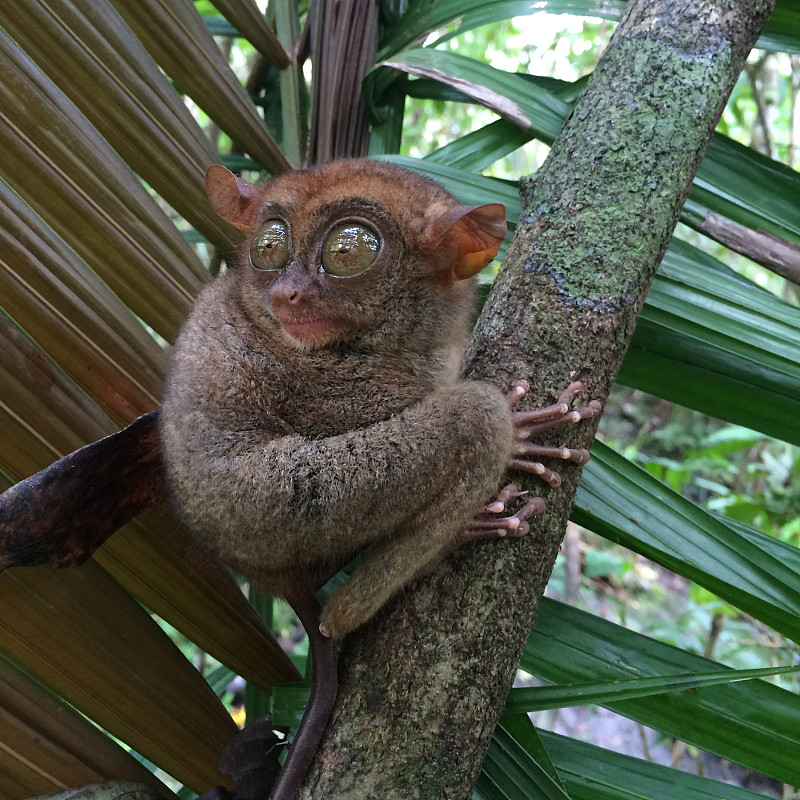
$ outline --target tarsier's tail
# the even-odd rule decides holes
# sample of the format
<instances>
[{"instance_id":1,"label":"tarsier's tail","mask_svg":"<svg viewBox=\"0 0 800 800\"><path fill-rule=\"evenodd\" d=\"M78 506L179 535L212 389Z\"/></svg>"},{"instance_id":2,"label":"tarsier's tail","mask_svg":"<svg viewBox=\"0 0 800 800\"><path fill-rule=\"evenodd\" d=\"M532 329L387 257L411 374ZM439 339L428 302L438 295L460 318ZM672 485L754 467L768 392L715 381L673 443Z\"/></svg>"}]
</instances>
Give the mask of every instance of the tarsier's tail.
<instances>
[{"instance_id":1,"label":"tarsier's tail","mask_svg":"<svg viewBox=\"0 0 800 800\"><path fill-rule=\"evenodd\" d=\"M298 789L316 753L323 736L337 696L338 684L336 641L321 634L319 626L321 608L313 593L288 599L309 637L310 653L313 672L311 694L307 707L282 769L270 793L269 800L294 800Z\"/></svg>"}]
</instances>

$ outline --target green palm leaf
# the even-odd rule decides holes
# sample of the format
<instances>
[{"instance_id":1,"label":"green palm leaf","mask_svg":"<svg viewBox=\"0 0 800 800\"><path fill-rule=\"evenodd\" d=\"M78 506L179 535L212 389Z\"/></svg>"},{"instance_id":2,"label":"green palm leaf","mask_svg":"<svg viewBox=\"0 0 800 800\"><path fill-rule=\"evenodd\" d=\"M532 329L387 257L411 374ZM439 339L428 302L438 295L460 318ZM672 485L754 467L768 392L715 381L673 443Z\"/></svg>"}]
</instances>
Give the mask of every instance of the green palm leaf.
<instances>
[{"instance_id":1,"label":"green palm leaf","mask_svg":"<svg viewBox=\"0 0 800 800\"><path fill-rule=\"evenodd\" d=\"M679 691L692 690L703 687L792 673L800 671L800 665L770 668L745 670L728 670L704 673L665 675L652 678L633 678L628 680L592 681L559 686L520 688L511 689L506 703L505 714L511 715L579 705L604 704Z\"/></svg>"},{"instance_id":2,"label":"green palm leaf","mask_svg":"<svg viewBox=\"0 0 800 800\"><path fill-rule=\"evenodd\" d=\"M566 800L570 798L537 732L526 717L505 717L500 724L489 748L473 800Z\"/></svg>"},{"instance_id":3,"label":"green palm leaf","mask_svg":"<svg viewBox=\"0 0 800 800\"><path fill-rule=\"evenodd\" d=\"M550 754L572 800L628 800L634 797L661 800L763 800L764 795L642 760L617 754L592 745L541 731L542 741Z\"/></svg>"},{"instance_id":4,"label":"green palm leaf","mask_svg":"<svg viewBox=\"0 0 800 800\"><path fill-rule=\"evenodd\" d=\"M637 699L602 702L609 709L682 740L790 784L796 784L800 775L796 754L800 745L800 698L795 694L763 681L749 681L699 688L694 691L642 697ZM720 666L709 660L646 637L574 608L549 600L544 600L521 661L522 669L555 684L618 680L718 670Z\"/></svg>"},{"instance_id":5,"label":"green palm leaf","mask_svg":"<svg viewBox=\"0 0 800 800\"><path fill-rule=\"evenodd\" d=\"M787 560L762 547L755 541L742 536L722 519L712 515L687 500L601 443L595 442L592 460L584 472L573 515L576 522L618 543L625 545L716 593L762 620L795 641L800 640L800 576ZM794 553L790 544L783 548Z\"/></svg>"},{"instance_id":6,"label":"green palm leaf","mask_svg":"<svg viewBox=\"0 0 800 800\"><path fill-rule=\"evenodd\" d=\"M792 240L800 235L800 177L793 169L715 133L699 169L683 214L683 220L697 228L711 211L747 227L763 228L782 238ZM564 88L554 91L514 73L508 73L473 59L446 51L424 48L408 51L384 64L393 68L434 79L498 113L508 123L550 144L571 111L569 92ZM497 129L486 129L474 135L471 147L476 148L485 140L487 149L501 135ZM511 141L519 141L517 133Z\"/></svg>"},{"instance_id":7,"label":"green palm leaf","mask_svg":"<svg viewBox=\"0 0 800 800\"><path fill-rule=\"evenodd\" d=\"M379 60L384 59L417 41L432 31L456 21L457 25L433 44L439 44L465 32L491 23L535 13L570 14L614 20L619 19L625 7L625 0L527 0L439 0L435 4L425 0L415 0L395 26L390 28L382 43ZM758 43L759 48L800 53L800 14L791 0L780 0Z\"/></svg>"}]
</instances>

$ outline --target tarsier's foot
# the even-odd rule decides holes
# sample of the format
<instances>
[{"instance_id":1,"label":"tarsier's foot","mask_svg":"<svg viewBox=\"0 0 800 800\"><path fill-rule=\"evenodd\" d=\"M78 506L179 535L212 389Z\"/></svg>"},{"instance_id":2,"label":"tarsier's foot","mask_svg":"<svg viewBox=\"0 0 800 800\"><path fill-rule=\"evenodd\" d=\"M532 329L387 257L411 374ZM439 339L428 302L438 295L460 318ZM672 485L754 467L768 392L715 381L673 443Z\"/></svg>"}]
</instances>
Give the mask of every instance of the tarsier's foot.
<instances>
[{"instance_id":1,"label":"tarsier's foot","mask_svg":"<svg viewBox=\"0 0 800 800\"><path fill-rule=\"evenodd\" d=\"M460 544L480 539L491 538L499 538L507 536L518 537L526 535L529 531L529 525L527 521L530 517L542 514L545 509L545 501L539 497L534 497L529 500L513 514L501 517L489 515L501 514L506 511L506 505L511 500L527 495L527 492L520 492L515 484L509 484L500 491L494 501L486 505L478 515L468 522L460 535Z\"/></svg>"},{"instance_id":2,"label":"tarsier's foot","mask_svg":"<svg viewBox=\"0 0 800 800\"><path fill-rule=\"evenodd\" d=\"M565 447L547 447L528 441L531 437L546 430L597 416L601 409L601 404L595 399L578 409L570 410L569 405L583 389L583 383L577 380L567 387L554 405L541 409L530 411L514 412L512 417L515 433L515 443L508 465L509 469L517 469L535 474L552 488L558 487L562 481L560 475L543 464L537 459L549 457L568 460L580 465L585 464L589 459L589 452L585 448L573 449ZM508 396L509 405L513 408L524 396L530 388L528 382L524 379L517 382Z\"/></svg>"}]
</instances>

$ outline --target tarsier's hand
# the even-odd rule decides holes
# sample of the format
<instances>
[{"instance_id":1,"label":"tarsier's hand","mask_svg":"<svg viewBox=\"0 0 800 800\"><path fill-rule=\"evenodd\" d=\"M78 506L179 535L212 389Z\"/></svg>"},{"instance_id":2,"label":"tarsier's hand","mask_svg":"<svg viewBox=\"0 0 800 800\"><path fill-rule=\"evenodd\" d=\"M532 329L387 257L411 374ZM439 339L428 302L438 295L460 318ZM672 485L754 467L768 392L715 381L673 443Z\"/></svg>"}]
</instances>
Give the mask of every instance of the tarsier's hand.
<instances>
[{"instance_id":1,"label":"tarsier's hand","mask_svg":"<svg viewBox=\"0 0 800 800\"><path fill-rule=\"evenodd\" d=\"M601 404L595 400L576 410L570 410L570 404L583 388L582 382L574 382L567 387L554 405L533 411L513 411L516 405L528 391L530 387L526 380L520 379L514 386L507 398L512 411L512 418L515 434L515 441L507 468L534 473L552 488L558 487L562 481L560 475L543 464L538 459L545 457L568 460L580 465L584 464L590 459L588 450L563 447L546 447L530 441L532 437L545 430L591 418L600 414ZM495 500L487 505L478 515L468 522L462 534L464 541L476 539L526 535L529 530L528 518L542 514L545 510L545 501L539 497L533 497L513 514L505 516L491 516L505 513L508 502L528 493L519 491L515 484L508 484L498 494Z\"/></svg>"},{"instance_id":2,"label":"tarsier's hand","mask_svg":"<svg viewBox=\"0 0 800 800\"><path fill-rule=\"evenodd\" d=\"M538 459L543 457L558 458L571 461L580 465L585 464L589 459L589 452L585 449L572 449L564 447L547 447L528 441L534 436L546 430L598 416L602 406L596 399L576 410L570 410L569 406L574 398L582 391L583 385L579 380L570 384L562 393L554 405L541 409L531 411L513 412L512 420L515 432L515 445L508 463L508 468L530 472L538 476L553 489L561 484L560 475L544 466ZM528 382L524 379L517 382L508 396L509 405L513 408L530 388Z\"/></svg>"}]
</instances>

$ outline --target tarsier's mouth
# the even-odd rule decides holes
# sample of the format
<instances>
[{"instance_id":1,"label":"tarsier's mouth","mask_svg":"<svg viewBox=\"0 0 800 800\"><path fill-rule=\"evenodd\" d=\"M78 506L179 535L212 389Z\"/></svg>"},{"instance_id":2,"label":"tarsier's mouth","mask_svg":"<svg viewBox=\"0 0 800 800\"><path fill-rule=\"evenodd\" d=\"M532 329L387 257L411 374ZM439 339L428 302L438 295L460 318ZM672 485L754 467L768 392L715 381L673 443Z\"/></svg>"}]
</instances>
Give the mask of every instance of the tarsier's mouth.
<instances>
[{"instance_id":1,"label":"tarsier's mouth","mask_svg":"<svg viewBox=\"0 0 800 800\"><path fill-rule=\"evenodd\" d=\"M285 333L294 338L303 340L329 336L335 331L341 330L341 322L334 317L310 313L302 313L298 314L278 314L278 320Z\"/></svg>"}]
</instances>

